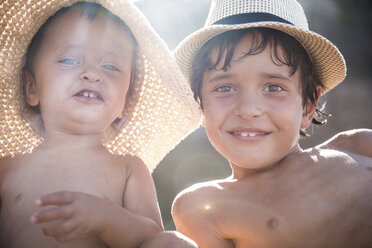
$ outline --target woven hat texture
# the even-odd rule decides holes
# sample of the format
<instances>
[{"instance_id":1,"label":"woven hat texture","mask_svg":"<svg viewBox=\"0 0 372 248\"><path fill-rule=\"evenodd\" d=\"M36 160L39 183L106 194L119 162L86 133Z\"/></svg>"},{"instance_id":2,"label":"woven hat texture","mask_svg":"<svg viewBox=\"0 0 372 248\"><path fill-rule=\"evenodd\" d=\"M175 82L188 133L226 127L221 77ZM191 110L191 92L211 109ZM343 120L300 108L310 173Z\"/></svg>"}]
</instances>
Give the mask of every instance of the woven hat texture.
<instances>
[{"instance_id":1,"label":"woven hat texture","mask_svg":"<svg viewBox=\"0 0 372 248\"><path fill-rule=\"evenodd\" d=\"M103 144L110 152L121 155L128 154L138 155L147 165L151 172L168 152L199 125L199 111L197 105L193 99L191 90L178 68L175 59L165 44L155 32L141 12L128 0L102 0L93 2L97 2L123 20L131 30L139 46L134 92L126 107L125 114L127 119L124 126L119 130L110 129L106 134L108 138L103 140ZM0 157L29 153L44 140L25 117L24 101L20 95L20 72L25 62L25 55L27 48L33 37L46 20L62 7L68 6L80 1L68 0L6 0L0 2L0 102Z\"/></svg>"},{"instance_id":2,"label":"woven hat texture","mask_svg":"<svg viewBox=\"0 0 372 248\"><path fill-rule=\"evenodd\" d=\"M276 29L284 32L290 35L300 42L312 59L315 70L319 78L325 86L324 94L343 81L346 75L346 67L344 59L338 48L325 38L318 34L309 30L308 23L302 7L296 0L213 0L210 9L205 26L187 37L177 46L174 52L178 63L182 72L189 81L191 78L191 68L195 55L204 44L210 39L219 34L227 31L257 27L264 27Z\"/></svg>"}]
</instances>

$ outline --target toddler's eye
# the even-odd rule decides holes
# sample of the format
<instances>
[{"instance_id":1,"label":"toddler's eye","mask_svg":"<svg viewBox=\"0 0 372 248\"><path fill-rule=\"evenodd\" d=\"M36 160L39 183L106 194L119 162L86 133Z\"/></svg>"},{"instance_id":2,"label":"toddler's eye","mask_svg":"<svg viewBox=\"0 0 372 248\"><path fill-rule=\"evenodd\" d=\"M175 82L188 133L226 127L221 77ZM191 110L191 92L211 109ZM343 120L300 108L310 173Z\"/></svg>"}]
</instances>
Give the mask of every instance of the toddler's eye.
<instances>
[{"instance_id":1,"label":"toddler's eye","mask_svg":"<svg viewBox=\"0 0 372 248\"><path fill-rule=\"evenodd\" d=\"M215 90L218 92L232 92L233 90L233 88L229 85L224 85L217 87Z\"/></svg>"},{"instance_id":2,"label":"toddler's eye","mask_svg":"<svg viewBox=\"0 0 372 248\"><path fill-rule=\"evenodd\" d=\"M267 85L264 90L270 92L281 92L283 89L284 88L279 85L275 84L269 84L271 85Z\"/></svg>"},{"instance_id":3,"label":"toddler's eye","mask_svg":"<svg viewBox=\"0 0 372 248\"><path fill-rule=\"evenodd\" d=\"M65 59L62 59L57 62L67 65L75 65L79 64L79 61L78 61L74 59L69 58Z\"/></svg>"},{"instance_id":4,"label":"toddler's eye","mask_svg":"<svg viewBox=\"0 0 372 248\"><path fill-rule=\"evenodd\" d=\"M108 70L115 71L120 71L116 66L107 64L108 65L103 65L103 68Z\"/></svg>"}]
</instances>

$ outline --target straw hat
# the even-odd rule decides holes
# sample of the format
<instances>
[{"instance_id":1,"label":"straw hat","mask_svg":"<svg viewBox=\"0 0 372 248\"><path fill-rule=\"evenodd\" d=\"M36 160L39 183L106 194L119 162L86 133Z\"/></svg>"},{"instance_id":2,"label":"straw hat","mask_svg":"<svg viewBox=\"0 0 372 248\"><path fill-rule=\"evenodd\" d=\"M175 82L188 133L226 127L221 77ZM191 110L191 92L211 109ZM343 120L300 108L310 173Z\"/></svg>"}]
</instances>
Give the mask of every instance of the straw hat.
<instances>
[{"instance_id":1,"label":"straw hat","mask_svg":"<svg viewBox=\"0 0 372 248\"><path fill-rule=\"evenodd\" d=\"M130 98L125 110L126 122L120 130L111 131L106 134L107 138L103 143L109 151L115 154L133 154L139 156L148 166L151 172L171 149L199 125L199 111L197 105L193 99L191 90L178 68L175 60L165 44L157 35L141 12L128 0L100 0L91 2L97 2L123 20L131 30L138 43L137 67L133 97ZM24 101L21 96L20 83L20 72L25 62L25 53L31 40L43 23L59 9L80 1L74 0L5 0L0 3L0 101L0 157L29 153L44 140L25 116Z\"/></svg>"},{"instance_id":2,"label":"straw hat","mask_svg":"<svg viewBox=\"0 0 372 248\"><path fill-rule=\"evenodd\" d=\"M255 27L264 27L276 29L284 32L290 35L299 41L309 54L313 62L316 73L325 86L325 93L333 88L338 84L342 82L346 75L346 66L342 55L336 47L329 41L325 38L309 30L307 20L304 12L299 3L295 0L213 0L210 9L209 14L204 27L190 35L177 46L174 52L178 63L182 72L190 82L191 76L191 69L194 57L199 50L208 40L217 35L226 31L250 28Z\"/></svg>"}]
</instances>

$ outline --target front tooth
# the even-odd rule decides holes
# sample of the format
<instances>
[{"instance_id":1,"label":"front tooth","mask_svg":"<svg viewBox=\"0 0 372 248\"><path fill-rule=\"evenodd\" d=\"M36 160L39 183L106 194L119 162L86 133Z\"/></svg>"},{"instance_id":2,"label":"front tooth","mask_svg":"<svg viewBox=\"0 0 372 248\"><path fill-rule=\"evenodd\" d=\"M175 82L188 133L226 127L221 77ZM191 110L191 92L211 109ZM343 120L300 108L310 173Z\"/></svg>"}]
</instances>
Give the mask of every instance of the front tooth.
<instances>
[{"instance_id":1,"label":"front tooth","mask_svg":"<svg viewBox=\"0 0 372 248\"><path fill-rule=\"evenodd\" d=\"M91 98L95 97L95 94L94 93L90 93L89 96Z\"/></svg>"},{"instance_id":2,"label":"front tooth","mask_svg":"<svg viewBox=\"0 0 372 248\"><path fill-rule=\"evenodd\" d=\"M85 97L89 97L89 93L87 92L83 92L83 96Z\"/></svg>"},{"instance_id":3,"label":"front tooth","mask_svg":"<svg viewBox=\"0 0 372 248\"><path fill-rule=\"evenodd\" d=\"M240 136L245 137L253 137L257 135L256 133L240 133Z\"/></svg>"}]
</instances>

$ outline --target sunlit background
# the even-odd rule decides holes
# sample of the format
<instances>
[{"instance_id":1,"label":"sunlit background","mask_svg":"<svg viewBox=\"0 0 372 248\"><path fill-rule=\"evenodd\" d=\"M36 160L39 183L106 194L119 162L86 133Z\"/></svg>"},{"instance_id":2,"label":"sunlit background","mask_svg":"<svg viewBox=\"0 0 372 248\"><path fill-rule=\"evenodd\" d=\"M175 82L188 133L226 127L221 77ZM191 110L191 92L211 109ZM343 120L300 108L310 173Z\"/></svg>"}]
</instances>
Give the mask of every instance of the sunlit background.
<instances>
[{"instance_id":1,"label":"sunlit background","mask_svg":"<svg viewBox=\"0 0 372 248\"><path fill-rule=\"evenodd\" d=\"M372 128L372 84L371 80L372 70L372 23L369 19L372 15L372 1L368 0L300 0L309 20L310 29L326 37L334 43L344 55L348 68L348 74L346 80L323 98L326 102L326 112L332 114L325 126L316 127L311 130L312 136L301 140L302 147L306 148L322 142L340 131L355 128ZM227 177L231 172L228 163L211 147L203 129L201 127L179 144L158 166L153 175L157 189L159 201L165 228L169 230L175 229L170 213L171 205L174 198L179 191L195 183L203 181ZM136 5L141 9L155 29L171 49L173 50L180 41L194 31L202 27L206 18L211 0L136 0Z\"/></svg>"}]
</instances>

